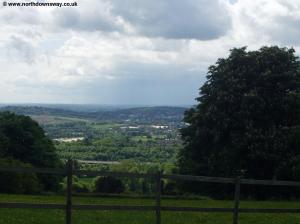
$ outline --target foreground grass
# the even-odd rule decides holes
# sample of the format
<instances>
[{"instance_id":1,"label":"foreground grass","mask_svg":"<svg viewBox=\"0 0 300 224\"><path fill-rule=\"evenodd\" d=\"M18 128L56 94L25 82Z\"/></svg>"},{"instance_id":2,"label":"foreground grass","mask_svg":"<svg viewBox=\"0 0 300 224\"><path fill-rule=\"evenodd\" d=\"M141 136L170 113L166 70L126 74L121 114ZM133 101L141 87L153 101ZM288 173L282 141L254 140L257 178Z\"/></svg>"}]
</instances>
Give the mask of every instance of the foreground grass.
<instances>
[{"instance_id":1,"label":"foreground grass","mask_svg":"<svg viewBox=\"0 0 300 224\"><path fill-rule=\"evenodd\" d=\"M155 212L149 212L100 211L73 211L73 224L94 224L98 223L115 224L137 224L141 223L146 224L155 223ZM61 224L65 223L65 215L63 210L23 209L0 209L0 224ZM226 224L232 223L232 214L228 213L206 213L184 212L162 212L162 224L194 224L198 223L209 224ZM240 214L240 224L248 224L252 223L261 224L265 223L272 224L300 224L300 214ZM154 205L154 199L105 197L74 197L74 204L96 204L119 205ZM232 207L232 201L202 200L163 199L162 205L179 206L217 207ZM62 196L35 196L13 195L0 195L0 202L20 202L43 203L64 203L66 199ZM248 208L300 208L300 202L274 201L241 201L241 207Z\"/></svg>"}]
</instances>

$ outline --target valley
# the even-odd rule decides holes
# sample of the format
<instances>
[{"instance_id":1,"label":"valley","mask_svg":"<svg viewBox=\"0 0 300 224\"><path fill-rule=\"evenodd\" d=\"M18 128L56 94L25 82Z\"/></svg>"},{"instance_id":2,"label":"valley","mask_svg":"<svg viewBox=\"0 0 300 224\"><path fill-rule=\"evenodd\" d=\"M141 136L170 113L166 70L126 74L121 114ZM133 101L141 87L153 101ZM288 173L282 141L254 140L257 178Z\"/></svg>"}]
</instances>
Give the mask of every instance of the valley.
<instances>
[{"instance_id":1,"label":"valley","mask_svg":"<svg viewBox=\"0 0 300 224\"><path fill-rule=\"evenodd\" d=\"M37 106L4 106L0 107L0 111L9 111L30 116L41 125L45 132L54 142L58 153L61 159L65 160L70 158L87 162L92 160L96 165L98 161L130 161L140 163L174 163L181 144L179 129L186 125L182 122L184 111L188 108L180 107L159 107L113 108L87 109L81 110L80 107L62 107L58 104L57 107Z\"/></svg>"}]
</instances>

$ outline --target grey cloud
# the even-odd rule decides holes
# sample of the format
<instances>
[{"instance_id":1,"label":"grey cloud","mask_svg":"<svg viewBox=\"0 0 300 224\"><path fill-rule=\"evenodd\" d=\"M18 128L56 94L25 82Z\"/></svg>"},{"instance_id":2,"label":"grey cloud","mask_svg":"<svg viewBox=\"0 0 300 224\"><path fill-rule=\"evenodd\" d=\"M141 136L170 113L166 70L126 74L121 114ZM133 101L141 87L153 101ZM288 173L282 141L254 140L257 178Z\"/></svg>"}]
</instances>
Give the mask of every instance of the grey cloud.
<instances>
[{"instance_id":1,"label":"grey cloud","mask_svg":"<svg viewBox=\"0 0 300 224\"><path fill-rule=\"evenodd\" d=\"M54 11L53 14L56 24L60 27L71 29L80 30L93 31L97 31L97 30L109 32L120 30L123 28L117 23L116 18L109 14L109 11L101 11L104 10L100 7L93 7L95 8L84 9L80 10L80 8L76 9L73 8Z\"/></svg>"},{"instance_id":2,"label":"grey cloud","mask_svg":"<svg viewBox=\"0 0 300 224\"><path fill-rule=\"evenodd\" d=\"M50 89L54 95L59 94L71 102L83 103L90 102L104 104L136 104L143 105L147 104L166 105L180 105L195 104L194 99L198 94L198 89L203 83L205 79L205 72L188 72L186 66L148 64L144 63L133 62L129 63L119 64L113 72L112 70L110 75L117 77L113 80L105 79L101 77L96 77L92 80L83 80L75 86L71 88L52 86L45 87L45 89ZM85 99L81 102L79 98Z\"/></svg>"},{"instance_id":3,"label":"grey cloud","mask_svg":"<svg viewBox=\"0 0 300 224\"><path fill-rule=\"evenodd\" d=\"M25 24L34 25L40 24L40 16L38 12L38 11L33 8L22 8L12 7L10 8L2 8L2 10L0 12L0 23L2 23L6 25L9 24L18 25L22 24L21 25Z\"/></svg>"},{"instance_id":4,"label":"grey cloud","mask_svg":"<svg viewBox=\"0 0 300 224\"><path fill-rule=\"evenodd\" d=\"M114 72L117 79L110 83L106 83L106 95L110 95L110 102L118 104L125 102L129 102L133 104L190 104L194 103L194 99L197 95L197 92L199 88L203 83L205 79L205 72L196 71L192 72L187 71L188 67L184 66L165 64L157 65L159 64L152 64L134 62L121 64L116 67ZM102 92L103 88L102 86L100 89L98 85L102 85L102 82L95 81L92 88L91 96L101 96L105 93Z\"/></svg>"},{"instance_id":5,"label":"grey cloud","mask_svg":"<svg viewBox=\"0 0 300 224\"><path fill-rule=\"evenodd\" d=\"M34 62L36 57L36 53L35 48L32 43L29 42L25 40L20 37L16 36L12 36L10 39L10 40L6 46L8 55L10 58L15 59L15 58L20 59L25 62L30 64Z\"/></svg>"},{"instance_id":6,"label":"grey cloud","mask_svg":"<svg viewBox=\"0 0 300 224\"><path fill-rule=\"evenodd\" d=\"M195 39L206 40L218 38L226 33L231 26L231 17L225 8L222 8L222 4L217 0L162 0L114 0L112 3L112 12L121 17L135 27L140 34L152 37L160 37L172 39Z\"/></svg>"},{"instance_id":7,"label":"grey cloud","mask_svg":"<svg viewBox=\"0 0 300 224\"><path fill-rule=\"evenodd\" d=\"M299 44L300 42L299 35L300 37L300 17L296 18L295 16L290 15L288 16L282 16L276 17L275 22L278 26L272 26L271 32L269 33L275 41L278 41L284 44L290 45ZM272 27L276 27L275 29Z\"/></svg>"},{"instance_id":8,"label":"grey cloud","mask_svg":"<svg viewBox=\"0 0 300 224\"><path fill-rule=\"evenodd\" d=\"M206 40L215 39L226 34L231 27L231 18L225 5L220 2L227 0L90 0L80 2L78 7L63 8L51 11L50 15L41 13L38 9L33 7L10 10L6 10L0 13L0 18L7 24L29 24L42 25L46 28L58 28L89 31L99 31L112 32L116 31L124 33L134 31L139 35L151 37L160 37L168 39L193 39Z\"/></svg>"}]
</instances>

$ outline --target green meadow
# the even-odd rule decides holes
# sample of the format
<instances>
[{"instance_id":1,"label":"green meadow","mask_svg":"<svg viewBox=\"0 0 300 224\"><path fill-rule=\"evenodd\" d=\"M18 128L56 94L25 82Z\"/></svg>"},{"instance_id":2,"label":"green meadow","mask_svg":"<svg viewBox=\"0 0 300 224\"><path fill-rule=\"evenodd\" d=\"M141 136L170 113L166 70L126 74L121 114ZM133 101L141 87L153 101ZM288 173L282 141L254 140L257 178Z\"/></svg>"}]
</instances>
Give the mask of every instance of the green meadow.
<instances>
[{"instance_id":1,"label":"green meadow","mask_svg":"<svg viewBox=\"0 0 300 224\"><path fill-rule=\"evenodd\" d=\"M155 211L148 212L124 211L73 211L73 224L98 224L102 223L109 224L150 224L155 223ZM65 224L65 215L64 210L28 209L0 209L0 224ZM227 224L232 223L232 213L208 213L186 212L162 212L162 224ZM118 205L154 205L154 199L148 198L116 197L97 197L73 196L73 204L95 204ZM257 224L300 224L300 214L240 214L239 223L244 224L256 223ZM169 206L222 207L228 208L233 206L233 201L226 201L206 199L162 199L162 205ZM0 194L0 202L17 202L40 203L65 203L65 196L41 196L19 195L8 195ZM241 201L240 207L245 208L300 208L300 202L294 201Z\"/></svg>"}]
</instances>

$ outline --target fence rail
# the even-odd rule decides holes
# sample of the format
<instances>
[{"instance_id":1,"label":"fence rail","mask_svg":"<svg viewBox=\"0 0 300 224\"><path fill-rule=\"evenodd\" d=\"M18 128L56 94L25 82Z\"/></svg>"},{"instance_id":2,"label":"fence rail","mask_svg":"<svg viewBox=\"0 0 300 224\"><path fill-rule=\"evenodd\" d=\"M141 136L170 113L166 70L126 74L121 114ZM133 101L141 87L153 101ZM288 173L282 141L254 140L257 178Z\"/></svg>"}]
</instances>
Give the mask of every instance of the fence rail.
<instances>
[{"instance_id":1,"label":"fence rail","mask_svg":"<svg viewBox=\"0 0 300 224\"><path fill-rule=\"evenodd\" d=\"M19 208L40 209L64 209L66 212L66 224L72 224L72 210L111 210L134 211L154 211L156 215L156 224L161 224L161 211L178 212L209 212L232 213L233 217L233 224L238 224L239 213L300 213L300 208L239 208L240 194L240 189L241 185L263 185L300 187L300 182L290 181L265 180L243 179L239 177L235 178L211 177L202 176L180 175L165 175L159 172L157 173L138 173L116 172L99 171L77 170L74 169L74 165L72 160L69 160L66 165L65 169L37 168L27 168L0 166L0 172L36 173L62 175L67 176L66 204L27 203L5 202L0 202L0 208L21 209ZM156 184L155 201L155 206L129 205L119 205L73 204L72 199L72 175L99 176L112 176L119 177L142 178L150 178L154 179ZM234 198L233 208L214 208L192 207L161 206L161 183L162 179L166 179L192 181L215 183L223 183L235 185Z\"/></svg>"}]
</instances>

